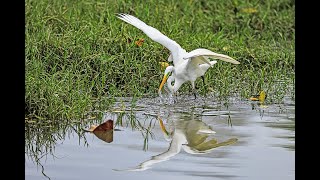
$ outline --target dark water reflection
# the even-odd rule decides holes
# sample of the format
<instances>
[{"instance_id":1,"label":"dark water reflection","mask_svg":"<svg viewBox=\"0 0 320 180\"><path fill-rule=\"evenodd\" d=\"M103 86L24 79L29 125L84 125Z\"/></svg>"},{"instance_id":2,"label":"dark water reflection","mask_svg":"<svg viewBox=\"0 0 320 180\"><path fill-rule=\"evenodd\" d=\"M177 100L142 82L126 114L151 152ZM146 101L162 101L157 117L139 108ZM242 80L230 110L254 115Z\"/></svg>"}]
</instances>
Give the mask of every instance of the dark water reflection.
<instances>
[{"instance_id":1,"label":"dark water reflection","mask_svg":"<svg viewBox=\"0 0 320 180\"><path fill-rule=\"evenodd\" d=\"M126 171L140 171L148 169L153 165L168 160L179 153L182 149L186 152L192 154L206 154L211 152L215 148L222 146L226 146L237 142L237 138L231 138L224 141L220 142L215 138L211 138L209 137L216 133L213 129L198 118L196 120L192 112L190 116L189 116L178 114L172 114L170 118L168 116L167 124L172 126L173 130L170 132L167 131L163 123L163 121L159 116L158 118L160 126L166 140L170 141L168 149L162 153L154 156L150 159L141 163L136 167L123 170Z\"/></svg>"},{"instance_id":2,"label":"dark water reflection","mask_svg":"<svg viewBox=\"0 0 320 180\"><path fill-rule=\"evenodd\" d=\"M176 179L287 179L295 179L295 128L294 103L288 98L284 99L284 104L268 104L266 108L252 102L235 99L231 100L227 106L218 103L213 99L202 99L195 101L191 98L174 105L159 106L157 99L143 99L134 104L130 99L119 99L112 111L104 113L104 117L96 119L79 122L77 126L61 128L56 132L50 132L46 135L35 138L33 131L26 137L26 179L47 179L46 176L52 179L92 179L96 178L117 179L129 178L134 179L161 179L165 178ZM82 128L87 129L92 124L102 123L104 119L113 119L116 127L122 131L109 132L99 137L92 133L83 133ZM112 137L112 141L103 141L101 137Z\"/></svg>"}]
</instances>

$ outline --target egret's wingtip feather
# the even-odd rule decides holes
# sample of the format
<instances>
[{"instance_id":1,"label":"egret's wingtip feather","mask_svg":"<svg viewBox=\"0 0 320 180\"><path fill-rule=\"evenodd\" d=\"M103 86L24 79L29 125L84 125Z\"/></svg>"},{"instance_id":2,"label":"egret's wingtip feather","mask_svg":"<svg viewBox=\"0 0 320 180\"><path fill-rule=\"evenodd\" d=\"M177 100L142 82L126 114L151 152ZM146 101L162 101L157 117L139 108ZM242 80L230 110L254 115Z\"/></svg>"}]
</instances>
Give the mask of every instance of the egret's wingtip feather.
<instances>
[{"instance_id":1,"label":"egret's wingtip feather","mask_svg":"<svg viewBox=\"0 0 320 180\"><path fill-rule=\"evenodd\" d=\"M234 65L235 64L240 64L240 62L234 59L232 59Z\"/></svg>"},{"instance_id":2,"label":"egret's wingtip feather","mask_svg":"<svg viewBox=\"0 0 320 180\"><path fill-rule=\"evenodd\" d=\"M120 13L118 17L117 15L118 18L130 24L132 24L132 20L128 18L127 14L121 13Z\"/></svg>"},{"instance_id":3,"label":"egret's wingtip feather","mask_svg":"<svg viewBox=\"0 0 320 180\"><path fill-rule=\"evenodd\" d=\"M122 13L118 13L116 17L122 20L124 20Z\"/></svg>"},{"instance_id":4,"label":"egret's wingtip feather","mask_svg":"<svg viewBox=\"0 0 320 180\"><path fill-rule=\"evenodd\" d=\"M124 14L122 13L116 13L116 15L118 18L122 18Z\"/></svg>"}]
</instances>

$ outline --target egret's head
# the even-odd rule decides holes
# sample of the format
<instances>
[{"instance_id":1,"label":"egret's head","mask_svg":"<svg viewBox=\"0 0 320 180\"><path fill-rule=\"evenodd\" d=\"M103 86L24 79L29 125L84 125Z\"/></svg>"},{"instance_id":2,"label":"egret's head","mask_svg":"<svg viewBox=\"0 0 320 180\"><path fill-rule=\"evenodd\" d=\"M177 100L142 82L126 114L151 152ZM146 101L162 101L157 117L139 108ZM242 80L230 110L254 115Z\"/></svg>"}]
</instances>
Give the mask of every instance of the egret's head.
<instances>
[{"instance_id":1,"label":"egret's head","mask_svg":"<svg viewBox=\"0 0 320 180\"><path fill-rule=\"evenodd\" d=\"M174 67L172 66L168 66L165 71L164 76L161 83L159 87L158 93L160 94L161 92L162 87L163 87L166 82L168 78L172 73L174 71Z\"/></svg>"}]
</instances>

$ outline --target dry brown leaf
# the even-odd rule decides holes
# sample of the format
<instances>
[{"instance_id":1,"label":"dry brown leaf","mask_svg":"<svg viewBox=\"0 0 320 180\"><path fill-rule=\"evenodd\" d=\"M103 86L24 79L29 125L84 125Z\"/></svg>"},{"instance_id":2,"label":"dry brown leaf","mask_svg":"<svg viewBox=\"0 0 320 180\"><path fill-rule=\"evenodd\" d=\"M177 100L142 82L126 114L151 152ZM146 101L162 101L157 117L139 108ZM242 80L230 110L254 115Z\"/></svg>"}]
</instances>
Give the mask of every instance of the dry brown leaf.
<instances>
[{"instance_id":1,"label":"dry brown leaf","mask_svg":"<svg viewBox=\"0 0 320 180\"><path fill-rule=\"evenodd\" d=\"M91 132L95 131L93 130L98 126L94 125L91 125L89 129L85 131Z\"/></svg>"},{"instance_id":2,"label":"dry brown leaf","mask_svg":"<svg viewBox=\"0 0 320 180\"><path fill-rule=\"evenodd\" d=\"M141 47L144 41L143 37L142 39L141 37L139 40L135 42L136 45L140 47Z\"/></svg>"},{"instance_id":3,"label":"dry brown leaf","mask_svg":"<svg viewBox=\"0 0 320 180\"><path fill-rule=\"evenodd\" d=\"M98 125L91 125L89 129L88 130L84 130L88 132L102 131L113 130L113 120L110 119L101 124L97 126Z\"/></svg>"},{"instance_id":4,"label":"dry brown leaf","mask_svg":"<svg viewBox=\"0 0 320 180\"><path fill-rule=\"evenodd\" d=\"M91 125L89 129L84 131L91 132L97 136L100 139L104 141L109 143L113 141L113 120L109 119L103 123L97 126L98 125Z\"/></svg>"},{"instance_id":5,"label":"dry brown leaf","mask_svg":"<svg viewBox=\"0 0 320 180\"><path fill-rule=\"evenodd\" d=\"M113 130L108 130L104 131L94 131L93 133L100 139L108 143L112 142L113 140Z\"/></svg>"},{"instance_id":6,"label":"dry brown leaf","mask_svg":"<svg viewBox=\"0 0 320 180\"><path fill-rule=\"evenodd\" d=\"M109 120L111 119L108 120L105 122L96 127L93 131L101 131L112 130L113 128L113 120Z\"/></svg>"}]
</instances>

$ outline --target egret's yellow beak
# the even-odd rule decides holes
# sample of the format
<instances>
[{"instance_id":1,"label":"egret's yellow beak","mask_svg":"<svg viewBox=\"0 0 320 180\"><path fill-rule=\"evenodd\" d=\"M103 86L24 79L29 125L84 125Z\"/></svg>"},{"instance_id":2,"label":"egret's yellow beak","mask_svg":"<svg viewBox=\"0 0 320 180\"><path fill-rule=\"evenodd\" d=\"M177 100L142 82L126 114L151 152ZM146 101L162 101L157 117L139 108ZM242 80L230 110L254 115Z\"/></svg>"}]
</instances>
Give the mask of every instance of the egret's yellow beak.
<instances>
[{"instance_id":1,"label":"egret's yellow beak","mask_svg":"<svg viewBox=\"0 0 320 180\"><path fill-rule=\"evenodd\" d=\"M159 118L159 121L162 132L166 134L165 135L169 136L169 134L165 127L161 118Z\"/></svg>"},{"instance_id":2,"label":"egret's yellow beak","mask_svg":"<svg viewBox=\"0 0 320 180\"><path fill-rule=\"evenodd\" d=\"M168 72L167 74L165 74L159 87L158 93L161 93L161 90L164 85L166 82L168 78L169 74Z\"/></svg>"}]
</instances>

